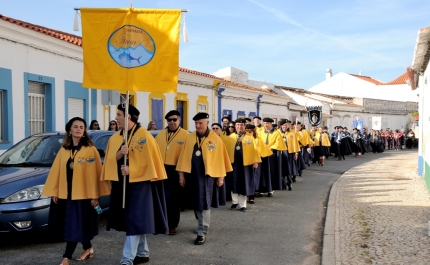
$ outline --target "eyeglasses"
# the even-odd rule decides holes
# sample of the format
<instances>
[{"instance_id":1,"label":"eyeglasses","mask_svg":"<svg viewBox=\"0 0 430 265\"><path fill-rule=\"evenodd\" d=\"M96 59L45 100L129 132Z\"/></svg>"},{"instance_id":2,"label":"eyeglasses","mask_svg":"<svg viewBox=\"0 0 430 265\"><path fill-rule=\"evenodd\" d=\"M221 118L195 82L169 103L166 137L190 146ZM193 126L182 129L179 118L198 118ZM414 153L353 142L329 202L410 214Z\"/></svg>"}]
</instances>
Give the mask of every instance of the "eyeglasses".
<instances>
[{"instance_id":1,"label":"eyeglasses","mask_svg":"<svg viewBox=\"0 0 430 265\"><path fill-rule=\"evenodd\" d=\"M228 128L236 128L233 126L228 126Z\"/></svg>"},{"instance_id":2,"label":"eyeglasses","mask_svg":"<svg viewBox=\"0 0 430 265\"><path fill-rule=\"evenodd\" d=\"M212 130L219 130L221 128L217 127L213 127Z\"/></svg>"},{"instance_id":3,"label":"eyeglasses","mask_svg":"<svg viewBox=\"0 0 430 265\"><path fill-rule=\"evenodd\" d=\"M100 125L98 124L93 124L93 126L98 127Z\"/></svg>"},{"instance_id":4,"label":"eyeglasses","mask_svg":"<svg viewBox=\"0 0 430 265\"><path fill-rule=\"evenodd\" d=\"M169 122L174 121L175 122L179 119L175 118L168 118L167 121Z\"/></svg>"},{"instance_id":5,"label":"eyeglasses","mask_svg":"<svg viewBox=\"0 0 430 265\"><path fill-rule=\"evenodd\" d=\"M116 125L116 123L110 123L110 125Z\"/></svg>"}]
</instances>

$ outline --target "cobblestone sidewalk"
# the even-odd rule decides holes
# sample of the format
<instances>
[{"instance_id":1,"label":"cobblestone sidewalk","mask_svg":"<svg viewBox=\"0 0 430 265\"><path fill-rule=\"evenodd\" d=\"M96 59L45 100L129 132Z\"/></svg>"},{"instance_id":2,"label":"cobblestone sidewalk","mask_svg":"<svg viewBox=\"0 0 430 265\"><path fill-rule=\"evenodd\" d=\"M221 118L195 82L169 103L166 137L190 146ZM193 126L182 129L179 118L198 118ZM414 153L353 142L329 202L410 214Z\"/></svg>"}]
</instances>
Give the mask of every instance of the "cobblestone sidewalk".
<instances>
[{"instance_id":1,"label":"cobblestone sidewalk","mask_svg":"<svg viewBox=\"0 0 430 265\"><path fill-rule=\"evenodd\" d=\"M430 238L428 234L428 223L430 219L430 201L428 192L423 179L417 176L417 154L413 152L393 152L392 155L363 164L348 171L338 180L337 187L330 199L335 198L334 206L334 264L338 265L373 264L430 264Z\"/></svg>"}]
</instances>

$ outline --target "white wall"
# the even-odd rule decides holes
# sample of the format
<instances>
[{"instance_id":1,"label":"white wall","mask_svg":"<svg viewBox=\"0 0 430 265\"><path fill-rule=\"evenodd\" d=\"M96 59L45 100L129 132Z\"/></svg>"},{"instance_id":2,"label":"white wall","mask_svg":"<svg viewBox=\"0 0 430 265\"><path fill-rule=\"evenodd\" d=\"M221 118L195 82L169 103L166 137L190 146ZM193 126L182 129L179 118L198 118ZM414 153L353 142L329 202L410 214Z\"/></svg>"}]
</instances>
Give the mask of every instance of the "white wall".
<instances>
[{"instance_id":1,"label":"white wall","mask_svg":"<svg viewBox=\"0 0 430 265\"><path fill-rule=\"evenodd\" d=\"M397 101L407 101L418 102L418 97L416 92L411 91L410 87L406 84L398 85L377 85L348 74L341 72L334 76L320 83L309 89L309 91L334 95L365 98L379 99Z\"/></svg>"}]
</instances>

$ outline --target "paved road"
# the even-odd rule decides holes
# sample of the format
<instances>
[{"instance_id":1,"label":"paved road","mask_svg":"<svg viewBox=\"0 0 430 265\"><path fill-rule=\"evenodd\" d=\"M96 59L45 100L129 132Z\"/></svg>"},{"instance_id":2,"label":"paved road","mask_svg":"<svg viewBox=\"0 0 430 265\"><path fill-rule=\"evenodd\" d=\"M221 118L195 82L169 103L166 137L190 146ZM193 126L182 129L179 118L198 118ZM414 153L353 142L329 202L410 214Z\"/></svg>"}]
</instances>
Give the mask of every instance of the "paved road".
<instances>
[{"instance_id":1,"label":"paved road","mask_svg":"<svg viewBox=\"0 0 430 265\"><path fill-rule=\"evenodd\" d=\"M367 154L358 158L347 157L345 161L338 161L328 160L324 167L312 165L293 186L293 191L276 191L273 198L265 197L257 198L256 204L248 206L248 212L233 211L229 210L230 203L225 207L213 210L211 224L206 244L202 246L194 246L193 242L196 236L194 233L197 223L191 210L183 212L178 234L174 236L163 235L149 236L149 246L151 251L149 264L298 264L313 265L320 264L322 240L325 212L325 207L330 189L339 176L349 169L359 164L381 157L397 155L393 150L382 154ZM21 236L8 236L0 235L0 264L32 264L36 265L55 264L59 263L65 247L65 243L50 243L45 241L42 234ZM95 249L95 258L85 262L85 264L119 264L125 234L112 231L105 231L106 218L101 218L100 233L92 242ZM82 253L79 245L74 257Z\"/></svg>"}]
</instances>

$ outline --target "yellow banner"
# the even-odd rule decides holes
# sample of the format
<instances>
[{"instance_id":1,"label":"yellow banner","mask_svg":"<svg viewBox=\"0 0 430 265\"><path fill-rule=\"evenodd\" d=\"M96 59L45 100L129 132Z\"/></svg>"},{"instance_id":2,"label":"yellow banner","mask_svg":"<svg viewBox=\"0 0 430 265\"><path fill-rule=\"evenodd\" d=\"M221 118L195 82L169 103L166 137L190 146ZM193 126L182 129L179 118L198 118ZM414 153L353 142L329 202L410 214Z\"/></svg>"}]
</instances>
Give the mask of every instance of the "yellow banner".
<instances>
[{"instance_id":1,"label":"yellow banner","mask_svg":"<svg viewBox=\"0 0 430 265\"><path fill-rule=\"evenodd\" d=\"M127 8L115 9L81 8L84 70L83 87L100 89L176 93L179 67L179 45L181 10Z\"/></svg>"}]
</instances>

